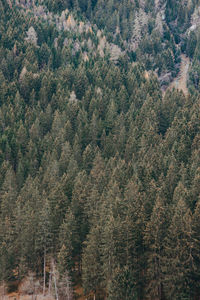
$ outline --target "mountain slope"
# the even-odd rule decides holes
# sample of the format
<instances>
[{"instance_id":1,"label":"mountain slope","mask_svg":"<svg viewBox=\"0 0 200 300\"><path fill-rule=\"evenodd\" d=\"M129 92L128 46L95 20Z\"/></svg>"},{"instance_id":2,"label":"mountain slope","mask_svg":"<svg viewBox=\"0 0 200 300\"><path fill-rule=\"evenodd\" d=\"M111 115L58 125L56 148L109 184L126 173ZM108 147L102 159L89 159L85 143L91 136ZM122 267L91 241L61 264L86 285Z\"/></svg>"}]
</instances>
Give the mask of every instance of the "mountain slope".
<instances>
[{"instance_id":1,"label":"mountain slope","mask_svg":"<svg viewBox=\"0 0 200 300\"><path fill-rule=\"evenodd\" d=\"M199 281L199 166L199 135L200 129L199 108L198 3L194 1L75 1L0 1L0 187L0 280L3 286L10 287L13 282L22 283L30 273L40 284L40 292L51 289L54 296L60 299L72 299L73 290L83 290L85 297L90 298L115 300L164 299L197 299L200 292ZM183 55L190 58L188 95L175 89L163 91L179 72Z\"/></svg>"}]
</instances>

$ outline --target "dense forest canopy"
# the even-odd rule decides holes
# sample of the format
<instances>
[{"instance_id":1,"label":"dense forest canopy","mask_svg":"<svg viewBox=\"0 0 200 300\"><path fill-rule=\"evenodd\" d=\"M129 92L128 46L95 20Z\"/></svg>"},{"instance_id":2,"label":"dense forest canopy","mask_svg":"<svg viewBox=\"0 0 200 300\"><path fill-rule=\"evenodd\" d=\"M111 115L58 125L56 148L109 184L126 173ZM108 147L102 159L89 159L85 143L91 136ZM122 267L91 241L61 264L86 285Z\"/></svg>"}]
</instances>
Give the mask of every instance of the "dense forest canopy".
<instances>
[{"instance_id":1,"label":"dense forest canopy","mask_svg":"<svg viewBox=\"0 0 200 300\"><path fill-rule=\"evenodd\" d=\"M53 292L60 299L75 299L76 295L72 296L75 285L81 285L88 299L131 300L197 300L200 296L200 101L199 93L200 57L200 7L199 1L143 0L36 0L0 0L0 282L8 286L11 282L20 281L32 271L43 283L45 293L53 273L58 285ZM180 71L181 57L184 53L190 60L187 82L189 92L188 96L179 90L167 88Z\"/></svg>"}]
</instances>

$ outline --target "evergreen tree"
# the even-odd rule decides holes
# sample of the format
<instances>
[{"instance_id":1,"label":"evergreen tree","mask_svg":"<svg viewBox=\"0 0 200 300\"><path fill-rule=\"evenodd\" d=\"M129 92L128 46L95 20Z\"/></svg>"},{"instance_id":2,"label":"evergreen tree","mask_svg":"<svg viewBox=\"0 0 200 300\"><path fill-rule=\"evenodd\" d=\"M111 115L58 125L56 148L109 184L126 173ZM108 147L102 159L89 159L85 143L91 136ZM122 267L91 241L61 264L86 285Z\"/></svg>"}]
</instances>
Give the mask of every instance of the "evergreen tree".
<instances>
[{"instance_id":1,"label":"evergreen tree","mask_svg":"<svg viewBox=\"0 0 200 300\"><path fill-rule=\"evenodd\" d=\"M74 246L76 245L79 239L78 233L76 230L76 225L74 216L71 210L69 209L66 214L65 218L61 226L60 225L59 240L59 244L60 248L58 258L60 269L61 274L65 272L66 270L72 277L74 270L75 272L75 264L76 250Z\"/></svg>"},{"instance_id":2,"label":"evergreen tree","mask_svg":"<svg viewBox=\"0 0 200 300\"><path fill-rule=\"evenodd\" d=\"M147 224L145 231L145 235L144 237L147 249L147 258L148 256L147 263L147 293L150 299L163 299L164 297L163 284L164 280L163 275L163 266L164 248L163 244L169 221L168 215L169 209L165 204L163 200L160 195L158 195L151 216L151 218Z\"/></svg>"},{"instance_id":3,"label":"evergreen tree","mask_svg":"<svg viewBox=\"0 0 200 300\"><path fill-rule=\"evenodd\" d=\"M192 290L191 288L191 293L194 298L199 294L200 284L199 286L199 281L200 271L199 273L200 267L199 269L200 265L199 246L200 239L199 232L199 220L200 206L200 202L198 201L196 205L194 213L192 217L192 239L191 252L190 254L192 258L192 269L190 274L189 274L191 282Z\"/></svg>"},{"instance_id":4,"label":"evergreen tree","mask_svg":"<svg viewBox=\"0 0 200 300\"><path fill-rule=\"evenodd\" d=\"M44 200L43 207L42 207L39 215L38 224L38 229L35 243L36 245L36 250L38 254L38 255L42 255L43 259L43 295L45 295L46 285L46 271L47 259L48 255L51 255L53 251L52 252L53 247L52 240L51 222L50 224L51 218L51 213L49 204L47 199L44 194L43 196Z\"/></svg>"},{"instance_id":5,"label":"evergreen tree","mask_svg":"<svg viewBox=\"0 0 200 300\"><path fill-rule=\"evenodd\" d=\"M15 174L12 168L10 167L8 168L6 172L3 184L1 189L1 193L0 197L1 200L0 205L1 203L0 211L1 219L4 220L5 220L7 216L11 220L14 215L14 210L16 202L17 194L17 187Z\"/></svg>"},{"instance_id":6,"label":"evergreen tree","mask_svg":"<svg viewBox=\"0 0 200 300\"><path fill-rule=\"evenodd\" d=\"M83 251L82 262L82 276L84 292L87 296L91 291L95 296L99 293L101 294L104 287L103 272L102 268L101 253L100 247L101 245L101 227L98 225L92 227L90 233L89 233L85 242L85 247Z\"/></svg>"},{"instance_id":7,"label":"evergreen tree","mask_svg":"<svg viewBox=\"0 0 200 300\"><path fill-rule=\"evenodd\" d=\"M186 207L184 199L181 196L177 203L174 211L174 215L171 222L165 241L165 259L164 266L163 270L165 274L165 288L166 294L169 299L179 299L186 298L190 296L190 274L192 270L193 263L192 250L192 231L191 214L190 210Z\"/></svg>"}]
</instances>

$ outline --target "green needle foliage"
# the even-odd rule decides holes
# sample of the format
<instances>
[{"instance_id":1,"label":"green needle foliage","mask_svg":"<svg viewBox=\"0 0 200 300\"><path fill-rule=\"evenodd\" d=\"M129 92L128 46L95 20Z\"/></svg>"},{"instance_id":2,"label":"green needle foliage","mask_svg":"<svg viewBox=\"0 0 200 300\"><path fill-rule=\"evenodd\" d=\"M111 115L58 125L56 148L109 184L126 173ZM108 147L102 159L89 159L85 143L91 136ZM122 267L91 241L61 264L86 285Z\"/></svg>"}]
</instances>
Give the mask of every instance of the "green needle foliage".
<instances>
[{"instance_id":1,"label":"green needle foliage","mask_svg":"<svg viewBox=\"0 0 200 300\"><path fill-rule=\"evenodd\" d=\"M13 1L0 0L0 283L4 285L21 280L31 272L43 282L43 293L54 289L57 298L71 300L73 296L72 289L81 285L87 298L117 300L198 300L200 291L200 199L200 93L199 16L198 1L169 0L155 1L131 0L75 0ZM187 82L188 86L187 95L176 89L166 89L172 81L179 82L184 61L188 62Z\"/></svg>"}]
</instances>

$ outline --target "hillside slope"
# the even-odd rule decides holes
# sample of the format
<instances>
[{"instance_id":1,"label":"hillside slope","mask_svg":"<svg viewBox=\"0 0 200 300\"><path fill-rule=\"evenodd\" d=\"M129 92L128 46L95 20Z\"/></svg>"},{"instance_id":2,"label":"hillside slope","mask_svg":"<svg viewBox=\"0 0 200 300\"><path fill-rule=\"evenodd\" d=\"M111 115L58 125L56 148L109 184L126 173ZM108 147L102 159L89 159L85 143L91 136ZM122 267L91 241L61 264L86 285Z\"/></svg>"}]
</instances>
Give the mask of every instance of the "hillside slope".
<instances>
[{"instance_id":1,"label":"hillside slope","mask_svg":"<svg viewBox=\"0 0 200 300\"><path fill-rule=\"evenodd\" d=\"M195 28L193 22L198 19L198 1L134 1L102 0L94 1L76 0L12 1L0 0L0 208L0 283L11 291L13 283L20 296L33 297L36 293L40 296L50 288L52 296L60 300L73 300L77 291L82 298L101 300L160 300L197 300L200 293L199 280L200 230L199 226L200 208L200 176L200 144L199 49L198 21ZM188 96L176 89L163 90L175 77L178 85L186 90L186 74L189 65ZM20 288L29 276L30 281L29 288L21 292ZM181 66L180 79L176 77Z\"/></svg>"}]
</instances>

